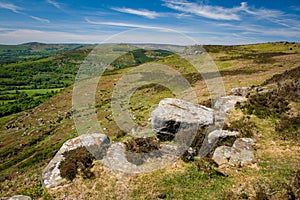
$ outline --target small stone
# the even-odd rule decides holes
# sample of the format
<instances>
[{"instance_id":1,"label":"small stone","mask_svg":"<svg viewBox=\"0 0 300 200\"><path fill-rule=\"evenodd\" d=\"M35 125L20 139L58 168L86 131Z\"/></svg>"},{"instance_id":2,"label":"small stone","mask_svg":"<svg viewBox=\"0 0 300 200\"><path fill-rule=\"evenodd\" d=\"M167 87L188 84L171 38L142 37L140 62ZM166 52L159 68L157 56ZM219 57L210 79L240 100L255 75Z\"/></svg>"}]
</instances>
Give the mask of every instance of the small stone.
<instances>
[{"instance_id":1,"label":"small stone","mask_svg":"<svg viewBox=\"0 0 300 200\"><path fill-rule=\"evenodd\" d=\"M218 147L215 151L212 158L219 166L224 165L224 164L238 167L242 167L246 165L252 164L255 162L254 155L254 149L253 147L254 143L253 139L249 138L238 138L234 143L232 147L222 146Z\"/></svg>"},{"instance_id":2,"label":"small stone","mask_svg":"<svg viewBox=\"0 0 300 200\"><path fill-rule=\"evenodd\" d=\"M164 193L162 193L157 196L159 199L164 199L168 196Z\"/></svg>"}]
</instances>

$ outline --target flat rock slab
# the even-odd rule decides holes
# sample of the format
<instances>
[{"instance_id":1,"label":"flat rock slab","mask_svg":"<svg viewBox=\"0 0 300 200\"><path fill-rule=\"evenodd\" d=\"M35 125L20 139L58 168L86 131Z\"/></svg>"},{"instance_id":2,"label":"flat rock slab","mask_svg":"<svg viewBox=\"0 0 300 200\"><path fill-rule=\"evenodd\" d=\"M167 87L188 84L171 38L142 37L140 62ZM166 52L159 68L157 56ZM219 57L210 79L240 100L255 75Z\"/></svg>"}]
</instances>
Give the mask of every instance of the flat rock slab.
<instances>
[{"instance_id":1,"label":"flat rock slab","mask_svg":"<svg viewBox=\"0 0 300 200\"><path fill-rule=\"evenodd\" d=\"M160 169L165 166L174 162L179 158L178 151L178 147L174 145L166 144L161 144L160 149L149 153L136 153L126 152L125 144L120 142L111 145L108 150L106 155L103 160L103 165L116 173L135 174L150 172L154 170ZM128 156L136 158L135 162L131 162Z\"/></svg>"},{"instance_id":2,"label":"flat rock slab","mask_svg":"<svg viewBox=\"0 0 300 200\"><path fill-rule=\"evenodd\" d=\"M63 153L68 151L73 150L82 146L86 147L93 155L96 159L101 159L103 158L103 154L105 154L105 150L108 146L110 142L109 138L106 135L102 134L95 133L93 134L83 134L75 138L69 140L65 142L55 156L49 163L42 173L42 181L43 185L47 188L56 188L62 185L65 181L60 175L59 164L65 159L63 155Z\"/></svg>"},{"instance_id":3,"label":"flat rock slab","mask_svg":"<svg viewBox=\"0 0 300 200\"><path fill-rule=\"evenodd\" d=\"M254 159L254 149L253 147L254 143L253 139L249 138L238 138L234 143L232 147L224 146L217 147L214 153L212 158L219 166L224 165L228 165L232 166L241 167L246 165L253 164L255 160Z\"/></svg>"},{"instance_id":4,"label":"flat rock slab","mask_svg":"<svg viewBox=\"0 0 300 200\"><path fill-rule=\"evenodd\" d=\"M161 141L170 141L174 139L177 132L181 129L181 130L188 129L192 129L196 130L197 128L202 127L213 124L214 118L214 113L213 109L208 108L204 106L199 105L195 105L189 102L173 98L168 98L161 100L157 108L151 113L151 117L152 129L153 131Z\"/></svg>"}]
</instances>

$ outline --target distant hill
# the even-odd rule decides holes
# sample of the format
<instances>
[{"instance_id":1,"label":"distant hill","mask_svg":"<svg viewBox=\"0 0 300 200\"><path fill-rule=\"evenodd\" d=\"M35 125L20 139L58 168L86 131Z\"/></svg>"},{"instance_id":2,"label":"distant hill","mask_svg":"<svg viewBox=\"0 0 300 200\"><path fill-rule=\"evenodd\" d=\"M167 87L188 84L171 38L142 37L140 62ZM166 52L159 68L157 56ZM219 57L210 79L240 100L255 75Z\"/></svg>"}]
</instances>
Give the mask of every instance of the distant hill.
<instances>
[{"instance_id":1,"label":"distant hill","mask_svg":"<svg viewBox=\"0 0 300 200\"><path fill-rule=\"evenodd\" d=\"M38 59L60 53L80 49L85 47L92 46L93 45L81 44L47 44L35 42L29 42L31 43L27 43L16 45L0 45L0 64L4 64L11 63L20 62L29 60Z\"/></svg>"}]
</instances>

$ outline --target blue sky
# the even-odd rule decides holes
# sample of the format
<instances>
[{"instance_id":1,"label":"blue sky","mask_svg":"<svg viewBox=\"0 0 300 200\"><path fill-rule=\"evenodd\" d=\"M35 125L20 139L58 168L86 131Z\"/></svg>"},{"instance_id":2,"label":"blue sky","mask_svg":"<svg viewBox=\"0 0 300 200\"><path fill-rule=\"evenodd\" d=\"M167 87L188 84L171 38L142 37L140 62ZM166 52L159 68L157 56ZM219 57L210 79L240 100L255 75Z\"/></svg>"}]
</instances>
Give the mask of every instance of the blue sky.
<instances>
[{"instance_id":1,"label":"blue sky","mask_svg":"<svg viewBox=\"0 0 300 200\"><path fill-rule=\"evenodd\" d=\"M21 0L0 0L0 44L15 44L34 41L50 43L100 43L104 41L109 42L143 42L185 44L197 43L202 44L238 44L280 41L300 41L300 0L275 0L271 1L261 0L246 1L228 0L205 0L201 1L183 0L91 0L33 0L29 1Z\"/></svg>"}]
</instances>

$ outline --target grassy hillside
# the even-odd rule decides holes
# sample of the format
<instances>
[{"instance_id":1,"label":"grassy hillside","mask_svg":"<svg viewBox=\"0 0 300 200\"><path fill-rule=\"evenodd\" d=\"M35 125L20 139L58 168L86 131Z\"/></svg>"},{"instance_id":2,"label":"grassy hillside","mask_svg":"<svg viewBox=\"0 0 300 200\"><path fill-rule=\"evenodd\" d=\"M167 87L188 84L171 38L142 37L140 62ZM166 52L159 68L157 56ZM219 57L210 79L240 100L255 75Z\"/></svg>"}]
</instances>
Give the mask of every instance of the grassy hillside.
<instances>
[{"instance_id":1,"label":"grassy hillside","mask_svg":"<svg viewBox=\"0 0 300 200\"><path fill-rule=\"evenodd\" d=\"M65 141L77 135L72 117L71 103L72 93L72 86L65 87L61 92L33 109L0 118L0 195L7 196L14 194L26 194L35 198L64 199L69 196L74 198L82 195L89 199L120 199L124 197L131 199L156 199L164 196L168 199L239 199L254 198L261 195L262 199L288 199L289 192L293 190L292 180L299 168L300 154L299 139L299 103L298 99L299 89L298 85L292 87L293 93L283 93L288 85L300 79L295 74L299 74L300 48L299 43L269 43L262 44L235 46L204 46L219 68L227 92L234 87L261 85L266 86L271 91L262 97L254 93L249 98L254 101L249 102L232 114L229 119L230 124L237 126L232 129L239 129L243 127L249 127L243 117L247 116L250 122L255 124L255 129L249 128L256 142L256 151L257 165L244 168L229 168L224 172L230 176L226 177L215 171L209 160L198 160L186 163L179 161L173 165L161 170L142 175L117 177L108 171L97 161L93 169L96 179L90 180L77 177L69 187L55 192L47 192L42 188L39 180L41 172ZM96 97L97 117L106 134L113 140L121 140L127 135L121 131L113 120L110 105L111 97L114 86L124 73L141 63L156 61L174 68L184 75L194 88L199 98L199 102L203 102L209 98L208 90L202 78L186 61L175 55L164 52L149 52L139 51L129 53L115 62L112 69L113 73L106 73L100 80ZM174 96L167 88L152 85L141 88L134 93L130 101L130 111L135 117L135 121L141 125L146 125L150 113L162 98ZM64 53L41 61L43 64L62 61L66 65L75 59L71 56L76 53ZM271 108L277 108L277 104L272 104L272 95L280 97L279 101L287 101L288 109L283 109L277 114L276 110L268 113ZM268 110L264 111L259 106L270 105ZM14 70L19 64L9 64ZM295 126L289 126L287 122L292 120ZM25 86L27 94L32 95ZM14 94L16 88L9 90ZM260 99L269 99L266 103ZM54 65L52 70L59 70ZM27 66L26 62L19 66ZM153 60L152 55L157 56ZM262 116L258 111L263 112ZM40 93L45 92L36 90Z\"/></svg>"},{"instance_id":2,"label":"grassy hillside","mask_svg":"<svg viewBox=\"0 0 300 200\"><path fill-rule=\"evenodd\" d=\"M64 52L72 51L85 48L87 45L77 44L46 44L34 42L30 42L32 43L26 43L18 45L0 45L0 64L6 64L10 63L23 62L29 60L35 60L53 55Z\"/></svg>"},{"instance_id":3,"label":"grassy hillside","mask_svg":"<svg viewBox=\"0 0 300 200\"><path fill-rule=\"evenodd\" d=\"M18 49L28 47L35 53L39 53L43 54L45 58L35 59L29 58L25 61L20 61L17 63L1 64L0 73L0 117L26 110L34 107L42 103L46 100L52 97L55 93L61 89L69 86L73 83L78 70L81 64L92 49L92 46L64 45L50 45L35 43L13 46L0 46L3 51L13 49ZM129 52L114 61L111 65L110 71L136 65L155 60L165 56L170 55L170 52L164 51L147 51L142 49L139 49ZM54 49L60 49L64 47L67 52L46 57L49 54L61 52L60 50L54 51L49 50L50 47ZM112 51L125 51L124 47L120 45L115 47ZM7 56L12 59L16 56L12 54ZM21 55L27 55L23 52L17 52ZM67 49L72 47L72 51ZM45 50L48 54L44 53Z\"/></svg>"}]
</instances>

